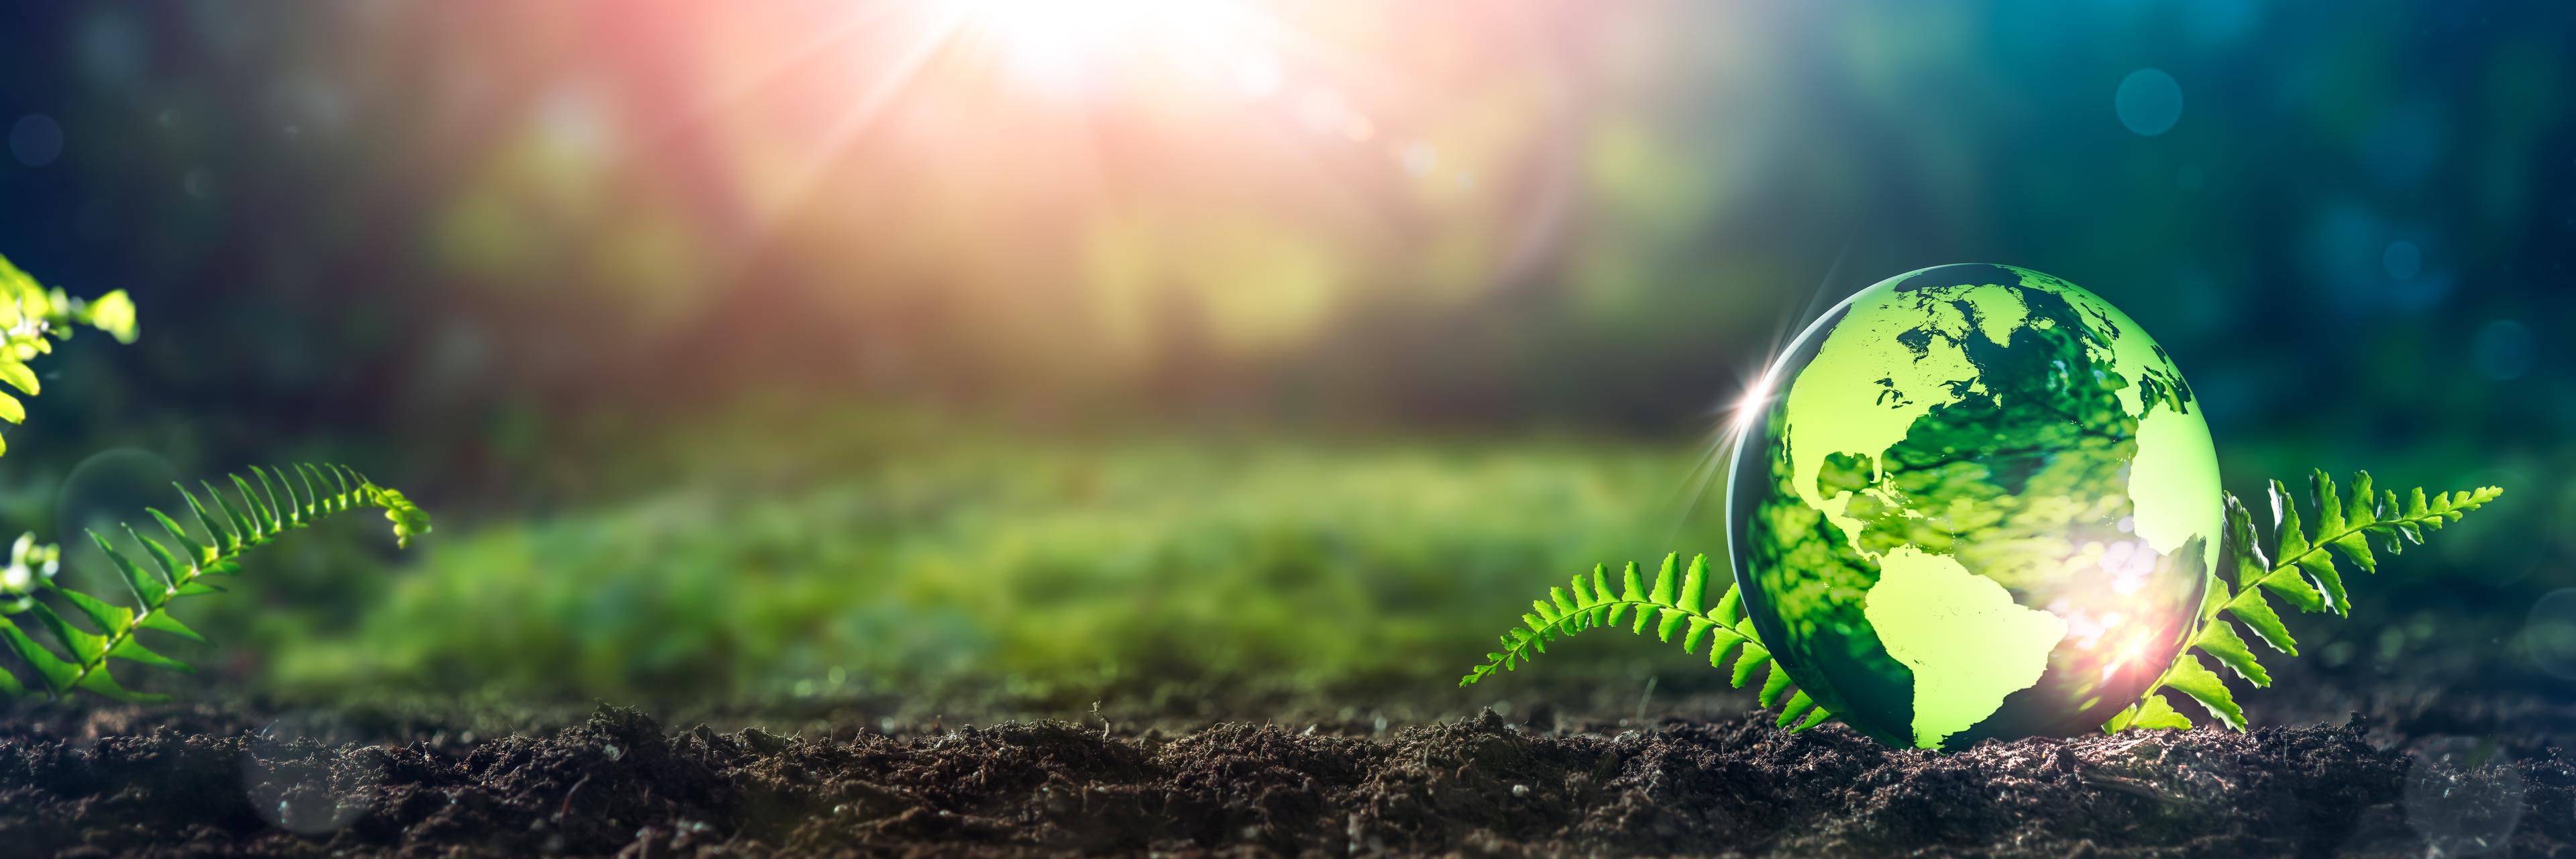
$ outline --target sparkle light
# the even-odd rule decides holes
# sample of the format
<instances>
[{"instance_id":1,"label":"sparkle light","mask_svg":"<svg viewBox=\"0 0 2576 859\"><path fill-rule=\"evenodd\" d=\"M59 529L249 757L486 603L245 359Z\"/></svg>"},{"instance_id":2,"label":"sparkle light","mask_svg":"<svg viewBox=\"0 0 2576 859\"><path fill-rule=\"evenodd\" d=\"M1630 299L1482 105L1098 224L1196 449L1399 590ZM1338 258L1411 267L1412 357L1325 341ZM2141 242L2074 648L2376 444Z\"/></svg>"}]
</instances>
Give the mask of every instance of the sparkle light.
<instances>
[{"instance_id":1,"label":"sparkle light","mask_svg":"<svg viewBox=\"0 0 2576 859\"><path fill-rule=\"evenodd\" d=\"M1746 391L1732 409L1732 424L1737 431L1742 431L1768 404L1771 394L1774 370L1766 369Z\"/></svg>"}]
</instances>

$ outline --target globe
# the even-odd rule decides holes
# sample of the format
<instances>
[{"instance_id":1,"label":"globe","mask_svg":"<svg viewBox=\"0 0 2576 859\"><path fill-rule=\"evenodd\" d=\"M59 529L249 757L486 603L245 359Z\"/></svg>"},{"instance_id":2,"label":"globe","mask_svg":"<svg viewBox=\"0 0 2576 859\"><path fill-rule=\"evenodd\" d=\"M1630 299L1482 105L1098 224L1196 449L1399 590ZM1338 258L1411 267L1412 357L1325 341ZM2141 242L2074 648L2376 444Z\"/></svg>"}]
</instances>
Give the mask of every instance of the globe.
<instances>
[{"instance_id":1,"label":"globe","mask_svg":"<svg viewBox=\"0 0 2576 859\"><path fill-rule=\"evenodd\" d=\"M1798 336L1742 411L1725 512L1737 582L1756 630L1792 681L1846 724L1890 743L1957 750L1984 738L2092 731L2138 697L2177 655L2217 560L2224 512L2213 443L2193 392L2168 353L2123 312L2089 291L2047 274L2010 266L1974 264L1932 267L1883 280L1840 303Z\"/></svg>"}]
</instances>

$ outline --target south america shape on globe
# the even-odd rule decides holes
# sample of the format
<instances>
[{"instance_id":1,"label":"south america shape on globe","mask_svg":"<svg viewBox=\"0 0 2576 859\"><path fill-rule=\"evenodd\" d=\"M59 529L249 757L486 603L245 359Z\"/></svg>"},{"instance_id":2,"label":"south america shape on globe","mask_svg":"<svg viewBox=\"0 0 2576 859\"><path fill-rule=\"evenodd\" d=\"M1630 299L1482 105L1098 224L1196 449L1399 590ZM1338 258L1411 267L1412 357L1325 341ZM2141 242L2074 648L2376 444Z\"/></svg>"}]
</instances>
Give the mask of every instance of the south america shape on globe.
<instances>
[{"instance_id":1,"label":"south america shape on globe","mask_svg":"<svg viewBox=\"0 0 2576 859\"><path fill-rule=\"evenodd\" d=\"M1791 345L1744 414L1726 508L1735 575L1761 639L1799 687L1853 727L1896 744L1959 749L1981 738L2073 733L2094 728L2137 698L2177 655L2218 559L2223 510L2213 444L2195 396L2169 355L2125 314L2081 287L2039 272L1999 265L1948 265L1902 274L1866 288L1826 313Z\"/></svg>"}]
</instances>

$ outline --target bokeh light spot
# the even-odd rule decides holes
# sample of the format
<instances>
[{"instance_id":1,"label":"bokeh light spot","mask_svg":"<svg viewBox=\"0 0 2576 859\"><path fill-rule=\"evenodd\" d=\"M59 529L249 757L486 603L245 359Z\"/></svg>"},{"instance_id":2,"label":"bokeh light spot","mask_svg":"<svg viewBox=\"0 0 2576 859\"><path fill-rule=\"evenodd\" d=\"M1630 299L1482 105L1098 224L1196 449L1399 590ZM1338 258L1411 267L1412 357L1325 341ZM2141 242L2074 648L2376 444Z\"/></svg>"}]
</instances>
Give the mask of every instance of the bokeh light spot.
<instances>
[{"instance_id":1,"label":"bokeh light spot","mask_svg":"<svg viewBox=\"0 0 2576 859\"><path fill-rule=\"evenodd\" d=\"M2115 93L2115 110L2122 124L2131 131L2142 136L2158 136L2171 129L2178 120L2183 108L2183 95L2176 80L2160 69L2143 68L2132 72L2121 81Z\"/></svg>"},{"instance_id":2,"label":"bokeh light spot","mask_svg":"<svg viewBox=\"0 0 2576 859\"><path fill-rule=\"evenodd\" d=\"M2414 753L2403 795L2407 822L2427 840L2431 856L2474 856L2501 850L2518 824L2523 808L2526 785L2521 773L2512 766L2510 756L2492 740L2467 737L2434 738Z\"/></svg>"},{"instance_id":3,"label":"bokeh light spot","mask_svg":"<svg viewBox=\"0 0 2576 859\"><path fill-rule=\"evenodd\" d=\"M2479 372L2493 379L2501 381L2519 378L2530 370L2534 360L2535 342L2529 328L2516 320L2500 319L2488 323L2479 330L2472 341L2472 359Z\"/></svg>"},{"instance_id":4,"label":"bokeh light spot","mask_svg":"<svg viewBox=\"0 0 2576 859\"><path fill-rule=\"evenodd\" d=\"M2542 596L2530 609L2523 635L2526 647L2539 668L2554 677L2564 680L2576 680L2576 588L2562 588Z\"/></svg>"},{"instance_id":5,"label":"bokeh light spot","mask_svg":"<svg viewBox=\"0 0 2576 859\"><path fill-rule=\"evenodd\" d=\"M1399 148L1397 158L1403 169L1408 173L1415 176L1426 176L1436 168L1438 160L1436 151L1430 144L1416 141Z\"/></svg>"},{"instance_id":6,"label":"bokeh light spot","mask_svg":"<svg viewBox=\"0 0 2576 859\"><path fill-rule=\"evenodd\" d=\"M387 756L367 750L374 743L337 715L323 711L299 711L283 714L248 737L240 759L245 794L252 808L268 823L302 835L319 835L351 825L364 813L371 795L385 779Z\"/></svg>"},{"instance_id":7,"label":"bokeh light spot","mask_svg":"<svg viewBox=\"0 0 2576 859\"><path fill-rule=\"evenodd\" d=\"M2423 260L2421 248L2413 242L2401 240L2389 244L2384 250L2382 256L2383 266L2390 277L2400 280L2412 279L2421 271Z\"/></svg>"},{"instance_id":8,"label":"bokeh light spot","mask_svg":"<svg viewBox=\"0 0 2576 859\"><path fill-rule=\"evenodd\" d=\"M2366 205L2345 199L2319 207L2302 240L2303 280L2317 298L2338 312L2422 312L2438 306L2456 287L2457 276L2439 267L2426 267L2420 244L2416 250L2417 272L2404 280L2390 276L2388 253L2393 242L2425 234L2422 226L2397 224Z\"/></svg>"},{"instance_id":9,"label":"bokeh light spot","mask_svg":"<svg viewBox=\"0 0 2576 859\"><path fill-rule=\"evenodd\" d=\"M108 536L111 542L138 553L143 550L117 528L147 506L167 509L177 497L171 486L181 476L174 465L155 453L137 448L111 448L88 457L72 468L55 494L53 540L63 548L63 585L91 593L116 593L127 587L111 560L87 535L87 531Z\"/></svg>"},{"instance_id":10,"label":"bokeh light spot","mask_svg":"<svg viewBox=\"0 0 2576 859\"><path fill-rule=\"evenodd\" d=\"M12 126L9 137L9 144L12 155L22 164L28 167L44 167L55 161L64 149L64 131L52 117L42 114L28 114L19 118Z\"/></svg>"}]
</instances>

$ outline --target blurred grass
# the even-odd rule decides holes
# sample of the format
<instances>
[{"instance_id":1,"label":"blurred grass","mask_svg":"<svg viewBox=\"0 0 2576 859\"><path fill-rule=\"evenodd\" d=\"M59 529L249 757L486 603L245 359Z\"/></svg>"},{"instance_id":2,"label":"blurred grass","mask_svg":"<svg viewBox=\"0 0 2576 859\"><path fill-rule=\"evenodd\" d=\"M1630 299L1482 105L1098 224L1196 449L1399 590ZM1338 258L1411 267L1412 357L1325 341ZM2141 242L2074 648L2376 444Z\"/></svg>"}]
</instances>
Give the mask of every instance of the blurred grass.
<instances>
[{"instance_id":1,"label":"blurred grass","mask_svg":"<svg viewBox=\"0 0 2576 859\"><path fill-rule=\"evenodd\" d=\"M406 691L548 699L667 700L725 696L894 694L1074 707L1103 696L1167 694L1184 687L1224 696L1444 689L1540 588L1598 560L1660 553L1693 452L1689 446L1559 438L1289 441L1244 436L1055 439L935 423L843 431L827 455L812 448L715 444L700 449L729 464L632 501L522 522L444 528L416 560L340 613L268 609L253 619L275 660L264 668L270 687L303 697ZM1628 651L1612 645L1577 658L1610 659Z\"/></svg>"}]
</instances>

